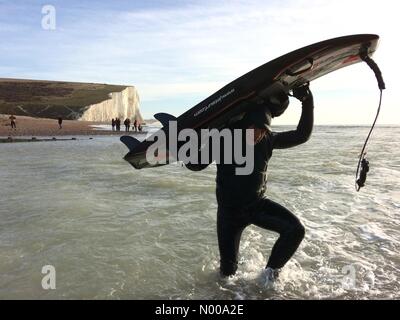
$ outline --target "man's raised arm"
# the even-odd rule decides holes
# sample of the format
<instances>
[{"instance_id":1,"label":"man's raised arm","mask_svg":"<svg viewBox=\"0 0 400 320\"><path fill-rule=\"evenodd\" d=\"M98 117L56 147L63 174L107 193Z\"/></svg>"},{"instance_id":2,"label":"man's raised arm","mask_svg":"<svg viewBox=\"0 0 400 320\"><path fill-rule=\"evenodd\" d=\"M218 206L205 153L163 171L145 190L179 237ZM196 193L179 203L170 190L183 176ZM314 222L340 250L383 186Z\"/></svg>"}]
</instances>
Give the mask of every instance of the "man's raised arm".
<instances>
[{"instance_id":1,"label":"man's raised arm","mask_svg":"<svg viewBox=\"0 0 400 320\"><path fill-rule=\"evenodd\" d=\"M312 131L314 119L313 111L314 107L313 96L308 86L304 86L300 88L293 91L293 95L302 102L302 113L296 130L289 131L285 132L276 133L272 133L273 144L273 148L280 149L293 147L306 142L310 138Z\"/></svg>"}]
</instances>

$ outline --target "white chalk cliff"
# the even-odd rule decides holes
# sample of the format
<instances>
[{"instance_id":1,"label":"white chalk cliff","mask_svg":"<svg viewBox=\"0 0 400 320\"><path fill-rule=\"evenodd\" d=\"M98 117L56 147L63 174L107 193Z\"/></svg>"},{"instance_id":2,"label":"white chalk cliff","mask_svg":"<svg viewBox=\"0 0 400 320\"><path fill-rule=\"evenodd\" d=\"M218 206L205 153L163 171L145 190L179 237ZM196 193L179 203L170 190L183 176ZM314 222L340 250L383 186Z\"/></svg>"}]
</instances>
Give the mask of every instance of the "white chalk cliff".
<instances>
[{"instance_id":1,"label":"white chalk cliff","mask_svg":"<svg viewBox=\"0 0 400 320\"><path fill-rule=\"evenodd\" d=\"M79 120L89 121L108 122L113 118L119 118L123 121L124 119L129 118L133 120L137 119L139 122L143 122L143 119L140 113L139 106L140 101L138 93L135 87L130 86L120 92L113 92L109 94L110 98L102 102L87 106L85 110Z\"/></svg>"}]
</instances>

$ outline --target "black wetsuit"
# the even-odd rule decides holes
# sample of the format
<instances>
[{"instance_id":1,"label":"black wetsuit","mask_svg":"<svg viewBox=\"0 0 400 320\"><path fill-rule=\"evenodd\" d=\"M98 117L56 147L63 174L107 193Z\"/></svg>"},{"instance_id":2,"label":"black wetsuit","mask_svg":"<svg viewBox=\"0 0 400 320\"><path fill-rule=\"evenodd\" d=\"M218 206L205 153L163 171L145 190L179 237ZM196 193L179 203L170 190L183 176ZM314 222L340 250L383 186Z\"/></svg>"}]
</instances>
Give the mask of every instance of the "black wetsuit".
<instances>
[{"instance_id":1,"label":"black wetsuit","mask_svg":"<svg viewBox=\"0 0 400 320\"><path fill-rule=\"evenodd\" d=\"M249 175L236 175L235 170L238 166L234 164L217 164L216 193L218 205L217 229L221 263L220 270L224 276L235 274L237 268L239 245L242 232L248 225L252 224L279 233L279 237L273 247L267 266L275 269L283 267L297 249L304 236L305 230L298 218L293 215L289 210L265 197L267 165L273 150L294 147L307 141L311 135L313 124L313 99L311 94L303 103L302 114L296 130L278 133L270 132L254 147L254 171ZM186 164L190 170L197 171L204 169L208 164Z\"/></svg>"}]
</instances>

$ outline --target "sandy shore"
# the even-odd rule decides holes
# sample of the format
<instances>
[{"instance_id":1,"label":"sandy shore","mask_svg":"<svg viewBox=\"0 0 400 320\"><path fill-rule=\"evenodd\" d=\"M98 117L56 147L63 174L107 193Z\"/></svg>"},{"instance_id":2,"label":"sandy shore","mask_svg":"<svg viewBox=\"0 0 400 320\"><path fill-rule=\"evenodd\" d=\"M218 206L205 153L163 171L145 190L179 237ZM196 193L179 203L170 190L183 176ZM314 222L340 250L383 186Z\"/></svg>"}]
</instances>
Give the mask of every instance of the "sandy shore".
<instances>
[{"instance_id":1,"label":"sandy shore","mask_svg":"<svg viewBox=\"0 0 400 320\"><path fill-rule=\"evenodd\" d=\"M11 128L9 117L8 115L0 115L0 137L18 137L23 136L25 137L30 136L36 137L51 136L49 137L64 136L91 135L124 135L128 133L125 130L125 126L121 125L121 132L114 132L110 130L97 130L91 126L93 125L101 125L106 123L71 120L64 120L62 124L62 129L59 129L58 121L54 119L35 118L20 116L16 116L16 130ZM137 135L141 135L145 133L135 133L131 132L128 134Z\"/></svg>"}]
</instances>

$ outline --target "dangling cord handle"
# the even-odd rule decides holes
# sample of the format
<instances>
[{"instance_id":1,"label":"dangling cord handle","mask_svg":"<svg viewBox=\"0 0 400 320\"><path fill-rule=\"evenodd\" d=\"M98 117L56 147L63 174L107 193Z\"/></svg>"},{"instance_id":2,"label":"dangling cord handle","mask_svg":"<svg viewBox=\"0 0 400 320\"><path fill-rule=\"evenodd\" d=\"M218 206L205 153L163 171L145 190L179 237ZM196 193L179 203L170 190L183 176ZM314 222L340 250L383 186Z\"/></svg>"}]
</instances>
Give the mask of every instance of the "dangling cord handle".
<instances>
[{"instance_id":1,"label":"dangling cord handle","mask_svg":"<svg viewBox=\"0 0 400 320\"><path fill-rule=\"evenodd\" d=\"M356 173L356 178L355 187L357 192L364 186L368 170L369 172L369 163L365 157L365 149L366 147L372 132L375 126L380 111L382 100L382 95L384 88L385 90L385 85L382 74L377 64L369 57L368 52L368 47L363 47L360 53L361 59L366 62L373 71L375 75L378 82L378 86L380 90L380 97L379 104L376 116L360 154L359 160ZM359 177L360 168L361 166L361 172Z\"/></svg>"}]
</instances>

